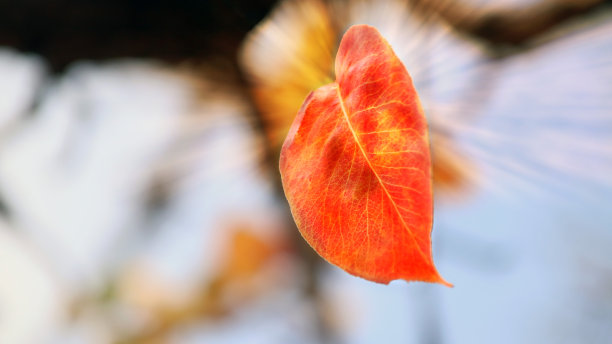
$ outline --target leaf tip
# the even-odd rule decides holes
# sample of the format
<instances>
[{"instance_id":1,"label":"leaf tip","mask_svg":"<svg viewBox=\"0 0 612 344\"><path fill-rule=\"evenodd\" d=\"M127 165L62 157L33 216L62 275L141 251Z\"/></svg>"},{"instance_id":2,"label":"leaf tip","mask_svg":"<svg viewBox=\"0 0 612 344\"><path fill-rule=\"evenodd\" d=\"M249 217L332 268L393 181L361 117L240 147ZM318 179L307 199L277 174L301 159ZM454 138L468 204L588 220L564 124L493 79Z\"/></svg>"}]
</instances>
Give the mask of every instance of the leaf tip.
<instances>
[{"instance_id":1,"label":"leaf tip","mask_svg":"<svg viewBox=\"0 0 612 344\"><path fill-rule=\"evenodd\" d=\"M442 285L446 287L453 288L454 288L454 285L438 275L434 279L428 280L422 280L411 278L400 278L403 280L407 282L418 282L433 283ZM385 284L389 284L390 280L386 282L380 282Z\"/></svg>"},{"instance_id":2,"label":"leaf tip","mask_svg":"<svg viewBox=\"0 0 612 344\"><path fill-rule=\"evenodd\" d=\"M442 284L442 285L450 288L454 288L454 285L451 283L447 281L441 277L440 277L438 282L437 280L437 283Z\"/></svg>"},{"instance_id":3,"label":"leaf tip","mask_svg":"<svg viewBox=\"0 0 612 344\"><path fill-rule=\"evenodd\" d=\"M436 272L434 276L431 276L434 278L430 281L426 281L428 282L441 284L442 285L451 288L455 287L454 286L453 284L445 280L440 274Z\"/></svg>"}]
</instances>

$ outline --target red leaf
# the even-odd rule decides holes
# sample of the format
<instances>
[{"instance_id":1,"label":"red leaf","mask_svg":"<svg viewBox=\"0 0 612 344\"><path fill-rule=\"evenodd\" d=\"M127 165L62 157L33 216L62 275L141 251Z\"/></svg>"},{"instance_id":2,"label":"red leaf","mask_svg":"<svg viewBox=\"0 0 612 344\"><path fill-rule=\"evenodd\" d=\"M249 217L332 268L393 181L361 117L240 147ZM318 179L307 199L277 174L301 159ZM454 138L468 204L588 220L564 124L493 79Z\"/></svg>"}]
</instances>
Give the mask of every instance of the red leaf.
<instances>
[{"instance_id":1,"label":"red leaf","mask_svg":"<svg viewBox=\"0 0 612 344\"><path fill-rule=\"evenodd\" d=\"M294 121L281 151L280 168L284 189L294 218L303 237L325 259L352 274L380 283L387 283L395 279L415 280L440 283L450 286L438 273L433 263L431 248L432 204L431 165L426 121L410 76L389 45L376 29L370 26L358 25L350 28L341 41L335 64L336 82L319 88L308 96Z\"/></svg>"}]
</instances>

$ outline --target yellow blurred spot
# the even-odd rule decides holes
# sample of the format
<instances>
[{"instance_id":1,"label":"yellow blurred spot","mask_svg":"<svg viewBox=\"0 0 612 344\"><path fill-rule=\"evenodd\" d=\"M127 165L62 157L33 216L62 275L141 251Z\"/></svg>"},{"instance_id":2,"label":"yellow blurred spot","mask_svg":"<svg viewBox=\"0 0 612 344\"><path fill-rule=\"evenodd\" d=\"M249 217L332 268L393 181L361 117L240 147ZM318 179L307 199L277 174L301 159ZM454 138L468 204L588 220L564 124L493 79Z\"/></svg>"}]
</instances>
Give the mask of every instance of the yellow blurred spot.
<instances>
[{"instance_id":1,"label":"yellow blurred spot","mask_svg":"<svg viewBox=\"0 0 612 344\"><path fill-rule=\"evenodd\" d=\"M333 65L338 34L333 26L326 6L320 1L312 0L310 1L286 1L274 10L270 16L256 27L246 39L240 57L241 64L251 82L254 99L264 120L268 137L275 148L280 147L294 118L307 95L313 90L333 81Z\"/></svg>"}]
</instances>

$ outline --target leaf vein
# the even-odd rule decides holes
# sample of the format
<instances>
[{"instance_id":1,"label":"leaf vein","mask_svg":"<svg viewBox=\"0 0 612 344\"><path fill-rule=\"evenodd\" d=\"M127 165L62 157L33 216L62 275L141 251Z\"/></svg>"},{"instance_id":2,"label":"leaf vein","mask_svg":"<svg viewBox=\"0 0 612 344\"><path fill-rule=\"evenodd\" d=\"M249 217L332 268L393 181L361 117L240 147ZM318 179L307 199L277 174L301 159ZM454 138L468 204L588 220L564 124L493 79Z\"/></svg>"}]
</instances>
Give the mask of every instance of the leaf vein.
<instances>
[{"instance_id":1,"label":"leaf vein","mask_svg":"<svg viewBox=\"0 0 612 344\"><path fill-rule=\"evenodd\" d=\"M392 197L381 179L374 168L373 164L369 160L364 148L358 138L357 134L353 128L343 100L340 91L340 87L338 84L336 87L337 94L342 112L350 130L356 142L362 153L365 160L370 167L372 172L380 183L381 187L388 197L404 228L408 233L414 242L417 250L420 254L426 261L430 259L422 250L417 240L416 239L415 234L410 231L410 229L404 220L402 215L400 212L400 208L394 201ZM408 212L412 212L403 208L401 208ZM414 212L412 211L413 214L418 215Z\"/></svg>"}]
</instances>

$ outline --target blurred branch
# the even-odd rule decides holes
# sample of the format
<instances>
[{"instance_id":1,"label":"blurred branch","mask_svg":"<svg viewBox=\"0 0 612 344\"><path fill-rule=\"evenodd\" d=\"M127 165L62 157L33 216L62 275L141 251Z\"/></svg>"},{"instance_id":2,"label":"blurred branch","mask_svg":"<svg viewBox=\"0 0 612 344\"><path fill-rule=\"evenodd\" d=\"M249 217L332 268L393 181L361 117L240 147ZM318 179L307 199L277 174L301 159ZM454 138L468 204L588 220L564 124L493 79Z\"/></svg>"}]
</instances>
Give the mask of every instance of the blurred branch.
<instances>
[{"instance_id":1,"label":"blurred branch","mask_svg":"<svg viewBox=\"0 0 612 344\"><path fill-rule=\"evenodd\" d=\"M503 7L488 5L483 7L473 4L468 4L463 0L410 0L411 5L424 16L436 15L459 31L472 36L477 37L496 45L520 45L552 29L563 22L602 7L608 1L604 0L557 0L539 1L524 5Z\"/></svg>"},{"instance_id":2,"label":"blurred branch","mask_svg":"<svg viewBox=\"0 0 612 344\"><path fill-rule=\"evenodd\" d=\"M73 61L85 59L101 60L125 57L155 58L170 62L178 62L187 59L199 59L217 56L227 59L232 59L244 35L264 17L275 0L204 1L190 0L173 2L169 1L145 1L135 0L115 1L99 0L23 1L0 1L0 46L9 46L21 51L32 52L44 56L53 72L61 72Z\"/></svg>"}]
</instances>

